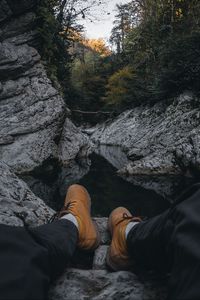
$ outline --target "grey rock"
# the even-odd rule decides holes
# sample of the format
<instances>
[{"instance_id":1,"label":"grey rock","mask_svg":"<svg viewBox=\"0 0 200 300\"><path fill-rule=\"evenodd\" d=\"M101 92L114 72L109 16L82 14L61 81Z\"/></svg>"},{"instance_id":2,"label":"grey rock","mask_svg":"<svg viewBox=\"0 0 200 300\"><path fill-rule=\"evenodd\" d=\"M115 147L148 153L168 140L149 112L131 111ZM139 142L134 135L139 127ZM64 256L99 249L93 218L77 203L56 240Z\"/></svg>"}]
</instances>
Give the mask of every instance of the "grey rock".
<instances>
[{"instance_id":1,"label":"grey rock","mask_svg":"<svg viewBox=\"0 0 200 300\"><path fill-rule=\"evenodd\" d=\"M63 195L74 171L79 176L88 170L88 166L84 168L78 164L72 163L86 156L91 152L91 144L88 137L84 135L80 129L76 128L68 118L68 111L63 100L48 78L37 49L31 46L37 45L37 35L35 8L39 1L33 0L0 0L0 20L1 24L0 35L0 143L0 223L17 226L35 226L45 223L54 212L39 198L29 189L28 185L14 174L26 174L42 168L46 162L55 160L64 166L58 179ZM93 268L104 270L94 270L68 269L50 293L51 299L130 299L163 300L163 289L161 285L147 281L143 283L133 274L129 272L123 272L111 273L106 270L105 261L106 253L110 239L107 230L107 219L96 218L95 221L100 229L101 235L101 245L94 255ZM51 190L44 190L43 193L51 193Z\"/></svg>"},{"instance_id":2,"label":"grey rock","mask_svg":"<svg viewBox=\"0 0 200 300\"><path fill-rule=\"evenodd\" d=\"M96 153L101 156L102 156L111 164L116 168L119 169L123 168L126 165L131 161L127 156L125 152L123 151L121 147L117 146L102 145L98 145L98 146L94 148L95 153Z\"/></svg>"},{"instance_id":3,"label":"grey rock","mask_svg":"<svg viewBox=\"0 0 200 300\"><path fill-rule=\"evenodd\" d=\"M104 300L108 299L145 300L164 300L166 296L166 289L162 286L156 282L152 281L147 281L146 283L142 283L137 276L130 272L123 271L112 273L105 270L85 270L69 269L58 281L55 286L50 292L50 300L56 299L59 300L72 300L83 299Z\"/></svg>"},{"instance_id":4,"label":"grey rock","mask_svg":"<svg viewBox=\"0 0 200 300\"><path fill-rule=\"evenodd\" d=\"M12 12L6 0L1 0L0 3L0 22L3 22L4 21L12 15Z\"/></svg>"},{"instance_id":5,"label":"grey rock","mask_svg":"<svg viewBox=\"0 0 200 300\"><path fill-rule=\"evenodd\" d=\"M103 154L119 171L118 173L124 177L128 176L130 181L148 188L154 189L160 193L163 189L163 183L167 177L171 178L186 175L191 175L191 170L200 170L200 124L199 101L193 94L186 93L175 99L172 104L168 105L164 102L155 104L154 106L139 106L132 110L127 111L118 116L115 120L112 120L108 123L99 125L90 130L89 134L93 142L106 149L105 145L117 146L121 147L127 157L127 161L123 158L121 165L115 158L112 152ZM161 194L169 195L174 188L171 181L166 185L170 186ZM158 176L160 179L160 186ZM149 177L149 183L147 182Z\"/></svg>"},{"instance_id":6,"label":"grey rock","mask_svg":"<svg viewBox=\"0 0 200 300\"><path fill-rule=\"evenodd\" d=\"M59 300L93 299L110 299L161 300L165 300L166 291L165 284L147 279L141 281L137 276L130 272L118 272L114 273L107 271L105 261L110 239L107 230L107 218L98 218L94 219L98 226L101 234L101 245L95 252L93 263L93 269L87 270L73 268L69 268L50 289L49 298L52 300L56 299ZM14 174L5 163L0 162L0 222L7 225L20 226L26 225L29 226L36 226L45 223L53 213L54 211L47 207L42 200L35 196L30 190L27 185Z\"/></svg>"},{"instance_id":7,"label":"grey rock","mask_svg":"<svg viewBox=\"0 0 200 300\"><path fill-rule=\"evenodd\" d=\"M30 10L37 5L37 1L7 1L0 2L3 7L9 7L10 18L5 20L0 30L1 41L0 46L0 150L0 159L10 166L14 172L21 174L29 172L40 166L46 161L52 159L56 159L67 166L77 157L87 157L91 150L91 145L88 138L77 128L73 124L67 117L69 112L63 100L48 78L40 57L37 50L29 45L38 37L35 25L35 12Z\"/></svg>"},{"instance_id":8,"label":"grey rock","mask_svg":"<svg viewBox=\"0 0 200 300\"><path fill-rule=\"evenodd\" d=\"M108 218L104 218L106 217L102 218L94 218L95 223L96 222L98 229L100 233L101 239L101 245L108 245L110 242L111 241L110 236L107 229Z\"/></svg>"},{"instance_id":9,"label":"grey rock","mask_svg":"<svg viewBox=\"0 0 200 300\"><path fill-rule=\"evenodd\" d=\"M1 26L0 31L1 40L12 39L10 38L15 38L19 35L24 34L28 31L30 31L33 29L35 29L35 20L36 16L34 12L28 12L25 14L23 14L16 17L16 15Z\"/></svg>"},{"instance_id":10,"label":"grey rock","mask_svg":"<svg viewBox=\"0 0 200 300\"><path fill-rule=\"evenodd\" d=\"M96 270L102 270L106 269L106 257L109 246L105 245L101 245L95 252L94 258L93 261L93 269Z\"/></svg>"},{"instance_id":11,"label":"grey rock","mask_svg":"<svg viewBox=\"0 0 200 300\"><path fill-rule=\"evenodd\" d=\"M66 119L64 124L60 141L59 146L59 156L60 160L64 163L66 163L70 160L76 159L77 153L79 158L83 157L87 157L91 152L92 150L92 146L90 142L88 137L81 132L69 119Z\"/></svg>"},{"instance_id":12,"label":"grey rock","mask_svg":"<svg viewBox=\"0 0 200 300\"><path fill-rule=\"evenodd\" d=\"M58 165L58 161L49 161L47 170L42 164L37 171L35 169L34 176L31 174L26 175L22 175L21 178L27 183L30 188L34 193L36 195L44 200L46 204L56 210L58 210L63 206L63 202L68 188L71 184L77 183L84 175L88 173L90 166L90 159L81 160L81 164L75 161L71 161L66 167L62 166L55 168L53 164L51 167L51 163ZM51 176L53 176L53 183L52 185ZM46 178L49 178L48 183ZM41 176L43 178L37 178ZM37 175L40 174L40 176Z\"/></svg>"},{"instance_id":13,"label":"grey rock","mask_svg":"<svg viewBox=\"0 0 200 300\"><path fill-rule=\"evenodd\" d=\"M24 226L22 225L33 226L40 225L47 222L47 221L52 215L54 211L45 205L45 203L39 198L34 195L28 187L25 182L21 180L11 171L7 165L0 161L0 216L0 223L3 224L17 226Z\"/></svg>"}]
</instances>

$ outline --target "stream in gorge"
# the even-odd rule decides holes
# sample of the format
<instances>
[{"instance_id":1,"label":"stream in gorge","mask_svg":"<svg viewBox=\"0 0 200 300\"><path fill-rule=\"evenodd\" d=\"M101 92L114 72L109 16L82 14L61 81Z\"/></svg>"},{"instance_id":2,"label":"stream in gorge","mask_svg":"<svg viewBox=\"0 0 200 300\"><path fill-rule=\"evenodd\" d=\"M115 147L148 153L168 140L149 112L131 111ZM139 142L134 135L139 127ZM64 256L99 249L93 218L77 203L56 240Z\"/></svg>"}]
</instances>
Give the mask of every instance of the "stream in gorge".
<instances>
[{"instance_id":1,"label":"stream in gorge","mask_svg":"<svg viewBox=\"0 0 200 300\"><path fill-rule=\"evenodd\" d=\"M149 218L162 212L168 208L170 204L169 197L165 195L170 190L174 197L178 195L187 185L191 185L193 180L184 177L168 178L149 178L133 177L122 178L117 174L117 170L123 167L128 161L126 156L120 147L106 146L99 146L91 156L87 159L82 159L76 162L71 163L67 168L62 167L55 161L50 161L46 163L32 174L27 176L21 177L29 186L34 193L45 201L53 209L58 210L62 207L67 188L74 183L78 183L84 185L88 190L92 199L92 215L96 217L107 217L113 209L119 206L124 206L131 210L132 213Z\"/></svg>"}]
</instances>

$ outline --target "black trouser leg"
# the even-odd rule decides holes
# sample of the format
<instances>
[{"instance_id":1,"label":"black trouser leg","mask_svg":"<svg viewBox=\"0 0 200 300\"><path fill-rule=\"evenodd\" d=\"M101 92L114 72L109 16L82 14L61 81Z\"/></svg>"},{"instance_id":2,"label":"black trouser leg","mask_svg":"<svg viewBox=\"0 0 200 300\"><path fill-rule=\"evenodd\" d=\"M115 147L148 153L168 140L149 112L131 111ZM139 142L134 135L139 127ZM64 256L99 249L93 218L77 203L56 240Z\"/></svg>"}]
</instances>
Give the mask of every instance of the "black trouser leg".
<instances>
[{"instance_id":1,"label":"black trouser leg","mask_svg":"<svg viewBox=\"0 0 200 300\"><path fill-rule=\"evenodd\" d=\"M134 258L137 263L146 267L150 268L170 270L169 290L168 297L169 300L200 300L200 189L193 190L191 194L186 192L187 198L183 197L181 202L164 213L158 216L135 226L130 232L127 239L128 248L131 256Z\"/></svg>"},{"instance_id":2,"label":"black trouser leg","mask_svg":"<svg viewBox=\"0 0 200 300\"><path fill-rule=\"evenodd\" d=\"M78 231L76 226L71 222L67 220L61 219L48 224L43 225L38 227L36 227L30 230L29 231L35 240L44 247L48 250L50 276L52 280L56 279L65 269L76 248L78 237Z\"/></svg>"},{"instance_id":3,"label":"black trouser leg","mask_svg":"<svg viewBox=\"0 0 200 300\"><path fill-rule=\"evenodd\" d=\"M36 228L27 230L26 228L0 225L0 299L5 300L42 300L47 299L48 290L51 279L63 272L67 265L68 261L72 255L76 247L78 232L76 226L72 223L66 220L60 220L49 224L40 226Z\"/></svg>"}]
</instances>

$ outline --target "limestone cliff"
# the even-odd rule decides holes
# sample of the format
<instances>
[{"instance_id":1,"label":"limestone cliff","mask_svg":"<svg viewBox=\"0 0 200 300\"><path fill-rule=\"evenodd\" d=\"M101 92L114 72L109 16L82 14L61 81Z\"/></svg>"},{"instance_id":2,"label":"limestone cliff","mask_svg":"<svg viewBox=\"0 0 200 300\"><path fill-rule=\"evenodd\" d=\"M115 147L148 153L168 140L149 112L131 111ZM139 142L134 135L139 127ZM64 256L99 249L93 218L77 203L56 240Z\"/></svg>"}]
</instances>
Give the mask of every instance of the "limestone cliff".
<instances>
[{"instance_id":1,"label":"limestone cliff","mask_svg":"<svg viewBox=\"0 0 200 300\"><path fill-rule=\"evenodd\" d=\"M81 133L72 123L68 118L69 112L63 100L48 78L39 54L34 46L38 43L37 25L36 21L35 8L37 4L36 0L29 0L11 1L1 0L0 3L0 159L9 165L17 173L26 173L41 165L45 161L49 159L57 159L66 164L71 160L75 158L81 149L81 155L87 155L90 147L88 138Z\"/></svg>"}]
</instances>

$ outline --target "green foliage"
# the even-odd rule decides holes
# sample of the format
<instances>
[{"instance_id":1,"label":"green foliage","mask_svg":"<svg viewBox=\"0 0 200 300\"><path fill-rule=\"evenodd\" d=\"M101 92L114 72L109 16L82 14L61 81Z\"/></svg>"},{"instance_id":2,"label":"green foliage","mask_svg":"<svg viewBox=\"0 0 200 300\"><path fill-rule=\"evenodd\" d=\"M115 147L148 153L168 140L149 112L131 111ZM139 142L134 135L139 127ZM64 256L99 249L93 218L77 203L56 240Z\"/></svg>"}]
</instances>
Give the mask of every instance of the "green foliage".
<instances>
[{"instance_id":1,"label":"green foliage","mask_svg":"<svg viewBox=\"0 0 200 300\"><path fill-rule=\"evenodd\" d=\"M107 106L111 106L115 105L115 108L118 110L122 109L122 105L123 106L129 105L131 101L130 97L131 87L130 82L131 82L134 75L133 70L128 66L127 66L122 69L121 69L116 72L108 79L106 99Z\"/></svg>"},{"instance_id":2,"label":"green foliage","mask_svg":"<svg viewBox=\"0 0 200 300\"><path fill-rule=\"evenodd\" d=\"M68 40L65 36L61 36L60 32L62 29L62 24L56 19L54 11L54 7L56 6L58 1L41 0L38 9L37 13L38 19L37 18L38 26L38 33L39 31L41 41L39 50L43 60L46 62L46 66L47 72L49 77L57 88L61 88L61 92L64 92L67 80L69 80L69 65L71 58L67 51L70 44Z\"/></svg>"},{"instance_id":3,"label":"green foliage","mask_svg":"<svg viewBox=\"0 0 200 300\"><path fill-rule=\"evenodd\" d=\"M126 95L117 96L117 91L121 90L122 84L118 74L123 70L122 65L110 79L112 83L113 78L118 78L115 82L115 86L108 84L107 96L104 100L109 104L113 103L113 109L116 109L121 102L121 108L126 108L143 103L151 103L173 97L187 90L191 90L196 93L200 92L199 78L200 74L200 2L196 0L156 0L134 0L130 2L136 9L129 12L132 14L134 10L135 17L129 18L134 21L125 36L123 48L117 56L122 58L123 65L131 67L132 74L126 83ZM121 25L122 15L122 9L118 7L120 11L116 17ZM114 33L116 30L116 26L114 26Z\"/></svg>"},{"instance_id":4,"label":"green foliage","mask_svg":"<svg viewBox=\"0 0 200 300\"><path fill-rule=\"evenodd\" d=\"M172 92L174 95L179 94L186 89L199 93L200 63L200 31L183 37L179 37L175 40L169 39L166 43L165 47L160 50L160 71L157 77L156 88L160 90L164 95L170 95Z\"/></svg>"},{"instance_id":5,"label":"green foliage","mask_svg":"<svg viewBox=\"0 0 200 300\"><path fill-rule=\"evenodd\" d=\"M199 80L200 76L200 0L133 0L123 5L117 5L117 12L110 40L114 49L112 54L102 40L86 40L81 34L81 27L77 22L77 16L84 16L89 8L88 3L92 5L101 3L97 0L86 1L82 0L61 0L40 0L38 11L38 23L41 40L40 54L46 63L48 74L56 86L60 87L70 108L88 111L110 110L119 112L127 108L144 103L154 103L161 100L170 99L188 89L199 94L200 90Z\"/></svg>"},{"instance_id":6,"label":"green foliage","mask_svg":"<svg viewBox=\"0 0 200 300\"><path fill-rule=\"evenodd\" d=\"M71 103L72 108L76 109L80 109L88 111L97 111L102 109L104 105L102 99L105 94L106 85L108 76L110 76L112 72L112 65L110 56L102 56L100 52L94 49L90 48L84 48L84 54L78 57L77 56L72 65L71 72L71 83L74 89L76 96L76 100Z\"/></svg>"}]
</instances>

